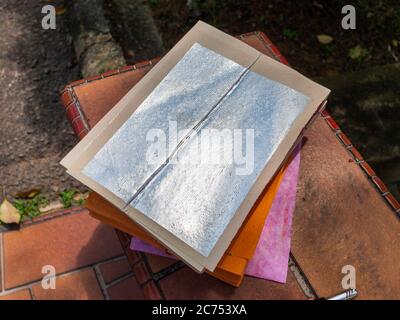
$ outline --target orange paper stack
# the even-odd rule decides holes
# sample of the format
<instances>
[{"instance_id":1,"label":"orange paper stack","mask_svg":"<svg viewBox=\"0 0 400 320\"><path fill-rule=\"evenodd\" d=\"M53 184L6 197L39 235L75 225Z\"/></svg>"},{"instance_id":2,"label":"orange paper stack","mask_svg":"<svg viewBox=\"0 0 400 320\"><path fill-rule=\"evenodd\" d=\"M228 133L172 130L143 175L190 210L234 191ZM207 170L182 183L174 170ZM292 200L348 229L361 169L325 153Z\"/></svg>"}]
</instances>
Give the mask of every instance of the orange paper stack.
<instances>
[{"instance_id":1,"label":"orange paper stack","mask_svg":"<svg viewBox=\"0 0 400 320\"><path fill-rule=\"evenodd\" d=\"M269 211L285 171L286 166L278 172L273 180L267 186L253 207L245 221L215 270L209 274L225 282L237 287L241 284L248 262L253 256L256 248ZM157 248L166 250L161 244L139 226L125 214L99 195L93 192L87 200L86 205L93 217L116 228L140 239L152 245Z\"/></svg>"}]
</instances>

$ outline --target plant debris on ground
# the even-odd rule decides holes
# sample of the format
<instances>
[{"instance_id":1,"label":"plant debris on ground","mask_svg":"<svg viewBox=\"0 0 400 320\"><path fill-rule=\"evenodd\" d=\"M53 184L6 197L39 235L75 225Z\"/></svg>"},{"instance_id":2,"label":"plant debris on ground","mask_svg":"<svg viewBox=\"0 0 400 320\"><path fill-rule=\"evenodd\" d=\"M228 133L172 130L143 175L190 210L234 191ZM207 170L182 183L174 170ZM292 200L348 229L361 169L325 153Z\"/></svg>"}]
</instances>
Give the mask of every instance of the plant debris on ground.
<instances>
[{"instance_id":1,"label":"plant debris on ground","mask_svg":"<svg viewBox=\"0 0 400 320\"><path fill-rule=\"evenodd\" d=\"M39 189L31 189L33 190L24 191L17 193L13 201L11 201L5 196L5 192L3 192L3 197L0 206L0 224L18 224L29 218L35 218L42 214L44 209L49 205L49 201L47 197L43 195ZM78 190L74 189L66 189L59 193L60 200L64 207L67 208L77 205L82 205L84 202L84 195L80 194Z\"/></svg>"},{"instance_id":2,"label":"plant debris on ground","mask_svg":"<svg viewBox=\"0 0 400 320\"><path fill-rule=\"evenodd\" d=\"M34 218L38 216L42 213L40 208L43 208L49 204L49 202L48 198L41 194L36 194L33 198L29 199L15 199L14 201L14 205L18 211L19 211L22 216L22 217L27 216L31 218Z\"/></svg>"},{"instance_id":3,"label":"plant debris on ground","mask_svg":"<svg viewBox=\"0 0 400 320\"><path fill-rule=\"evenodd\" d=\"M79 198L77 199L74 197L78 194L78 190L74 189L66 189L61 192L60 193L61 200L63 204L64 208L68 208L74 205L82 205L84 201L83 198Z\"/></svg>"},{"instance_id":4,"label":"plant debris on ground","mask_svg":"<svg viewBox=\"0 0 400 320\"><path fill-rule=\"evenodd\" d=\"M13 206L11 202L6 198L4 198L0 206L0 223L9 224L19 224L22 216L15 206Z\"/></svg>"}]
</instances>

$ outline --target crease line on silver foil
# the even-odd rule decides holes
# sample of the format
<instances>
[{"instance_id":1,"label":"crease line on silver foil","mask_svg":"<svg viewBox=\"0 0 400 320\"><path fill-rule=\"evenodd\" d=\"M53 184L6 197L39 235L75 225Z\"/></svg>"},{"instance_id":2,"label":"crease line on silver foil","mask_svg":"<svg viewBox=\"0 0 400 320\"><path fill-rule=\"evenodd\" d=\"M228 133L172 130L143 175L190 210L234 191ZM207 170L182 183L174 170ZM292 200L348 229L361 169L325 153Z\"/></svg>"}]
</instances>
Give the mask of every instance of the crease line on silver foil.
<instances>
[{"instance_id":1,"label":"crease line on silver foil","mask_svg":"<svg viewBox=\"0 0 400 320\"><path fill-rule=\"evenodd\" d=\"M157 175L167 166L170 161L192 136L200 130L202 126L205 122L219 107L224 100L226 98L238 87L240 83L249 72L252 66L258 61L262 54L260 53L250 65L242 72L238 78L221 98L217 102L198 122L179 142L171 153L166 159L143 183L127 202L122 209L125 212L128 207L144 190Z\"/></svg>"}]
</instances>

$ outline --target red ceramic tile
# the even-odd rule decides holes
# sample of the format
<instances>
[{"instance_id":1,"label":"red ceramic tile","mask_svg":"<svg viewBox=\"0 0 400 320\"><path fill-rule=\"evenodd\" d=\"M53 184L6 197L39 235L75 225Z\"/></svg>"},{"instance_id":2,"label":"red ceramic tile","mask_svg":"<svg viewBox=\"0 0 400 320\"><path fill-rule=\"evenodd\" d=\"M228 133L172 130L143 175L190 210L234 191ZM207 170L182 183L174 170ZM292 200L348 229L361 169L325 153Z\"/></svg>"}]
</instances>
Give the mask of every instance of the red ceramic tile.
<instances>
[{"instance_id":1,"label":"red ceramic tile","mask_svg":"<svg viewBox=\"0 0 400 320\"><path fill-rule=\"evenodd\" d=\"M366 161L360 163L360 166L369 177L377 176L376 175L375 171L371 168L371 167Z\"/></svg>"},{"instance_id":2,"label":"red ceramic tile","mask_svg":"<svg viewBox=\"0 0 400 320\"><path fill-rule=\"evenodd\" d=\"M139 261L143 260L142 254L139 252L132 250L129 248L127 248L125 252L125 253L127 257L128 261L130 264L132 266L139 262Z\"/></svg>"},{"instance_id":3,"label":"red ceramic tile","mask_svg":"<svg viewBox=\"0 0 400 320\"><path fill-rule=\"evenodd\" d=\"M135 67L138 69L146 67L151 65L151 62L149 61L143 61L138 63L137 64L136 62Z\"/></svg>"},{"instance_id":4,"label":"red ceramic tile","mask_svg":"<svg viewBox=\"0 0 400 320\"><path fill-rule=\"evenodd\" d=\"M155 273L156 273L166 268L171 265L176 263L179 260L176 260L168 258L150 254L146 254L147 261L150 266L152 272Z\"/></svg>"},{"instance_id":5,"label":"red ceramic tile","mask_svg":"<svg viewBox=\"0 0 400 320\"><path fill-rule=\"evenodd\" d=\"M271 46L268 48L270 48L274 55L276 60L281 61L282 56L279 51L275 46Z\"/></svg>"},{"instance_id":6,"label":"red ceramic tile","mask_svg":"<svg viewBox=\"0 0 400 320\"><path fill-rule=\"evenodd\" d=\"M82 120L81 116L79 114L79 116L72 119L71 118L71 123L74 129L76 128L77 132L79 132L85 129L86 129L85 123Z\"/></svg>"},{"instance_id":7,"label":"red ceramic tile","mask_svg":"<svg viewBox=\"0 0 400 320\"><path fill-rule=\"evenodd\" d=\"M142 286L142 289L144 297L149 300L161 300L162 298L161 293L154 281L150 281L148 282Z\"/></svg>"},{"instance_id":8,"label":"red ceramic tile","mask_svg":"<svg viewBox=\"0 0 400 320\"><path fill-rule=\"evenodd\" d=\"M77 134L77 135L80 140L84 138L83 137L89 132L87 131L89 130L85 129L83 130L78 133ZM77 132L76 130L75 132Z\"/></svg>"},{"instance_id":9,"label":"red ceramic tile","mask_svg":"<svg viewBox=\"0 0 400 320\"><path fill-rule=\"evenodd\" d=\"M85 79L79 79L81 80L77 80L72 82L68 85L69 87L73 87L81 85L87 82L87 80Z\"/></svg>"},{"instance_id":10,"label":"red ceramic tile","mask_svg":"<svg viewBox=\"0 0 400 320\"><path fill-rule=\"evenodd\" d=\"M69 105L73 102L73 98L72 95L71 95L69 90L65 90L61 95L61 102L62 102L64 106L71 106Z\"/></svg>"},{"instance_id":11,"label":"red ceramic tile","mask_svg":"<svg viewBox=\"0 0 400 320\"><path fill-rule=\"evenodd\" d=\"M390 193L385 195L385 198L392 207L396 212L399 212L400 208L400 204L394 196Z\"/></svg>"},{"instance_id":12,"label":"red ceramic tile","mask_svg":"<svg viewBox=\"0 0 400 320\"><path fill-rule=\"evenodd\" d=\"M83 132L87 133L87 130L84 123L83 122L81 118L76 118L72 125L74 132L78 133L78 137L82 136L81 135L81 132Z\"/></svg>"},{"instance_id":13,"label":"red ceramic tile","mask_svg":"<svg viewBox=\"0 0 400 320\"><path fill-rule=\"evenodd\" d=\"M126 249L130 244L131 240L131 236L117 229L116 228L116 233L118 237L120 242L124 249Z\"/></svg>"},{"instance_id":14,"label":"red ceramic tile","mask_svg":"<svg viewBox=\"0 0 400 320\"><path fill-rule=\"evenodd\" d=\"M74 273L60 276L56 278L56 289L43 289L40 282L32 287L34 295L37 300L100 300L104 299L102 292L93 269L89 268Z\"/></svg>"},{"instance_id":15,"label":"red ceramic tile","mask_svg":"<svg viewBox=\"0 0 400 320\"><path fill-rule=\"evenodd\" d=\"M136 67L132 65L128 65L130 66L123 66L119 68L119 72L122 72L120 73L124 72L131 71Z\"/></svg>"},{"instance_id":16,"label":"red ceramic tile","mask_svg":"<svg viewBox=\"0 0 400 320\"><path fill-rule=\"evenodd\" d=\"M134 276L132 276L118 283L113 286L108 288L108 293L110 297L111 300L144 300L144 297L141 289L136 281Z\"/></svg>"},{"instance_id":17,"label":"red ceramic tile","mask_svg":"<svg viewBox=\"0 0 400 320\"><path fill-rule=\"evenodd\" d=\"M363 160L363 157L362 156L356 148L352 147L353 148L349 148L350 153L352 154L355 159L355 160L359 161Z\"/></svg>"},{"instance_id":18,"label":"red ceramic tile","mask_svg":"<svg viewBox=\"0 0 400 320\"><path fill-rule=\"evenodd\" d=\"M58 274L118 256L123 255L123 251L113 229L95 219L91 218L86 210L82 210L82 212L64 216L29 226L18 231L6 232L3 243L5 260L5 287L10 288L43 278L41 271L44 265L50 265L54 266Z\"/></svg>"},{"instance_id":19,"label":"red ceramic tile","mask_svg":"<svg viewBox=\"0 0 400 320\"><path fill-rule=\"evenodd\" d=\"M381 193L385 193L389 191L388 190L385 184L384 183L379 177L376 176L372 178L372 180L373 182Z\"/></svg>"},{"instance_id":20,"label":"red ceramic tile","mask_svg":"<svg viewBox=\"0 0 400 320\"><path fill-rule=\"evenodd\" d=\"M85 78L87 82L89 82L101 79L101 75L95 75L93 76L92 76Z\"/></svg>"},{"instance_id":21,"label":"red ceramic tile","mask_svg":"<svg viewBox=\"0 0 400 320\"><path fill-rule=\"evenodd\" d=\"M0 300L32 300L31 295L28 289L23 289L9 294L3 295L5 296L0 296Z\"/></svg>"},{"instance_id":22,"label":"red ceramic tile","mask_svg":"<svg viewBox=\"0 0 400 320\"><path fill-rule=\"evenodd\" d=\"M138 282L138 283L142 285L143 284L149 280L151 279L151 275L149 271L147 266L144 261L138 263L133 267L133 271Z\"/></svg>"},{"instance_id":23,"label":"red ceramic tile","mask_svg":"<svg viewBox=\"0 0 400 320\"><path fill-rule=\"evenodd\" d=\"M126 258L123 258L125 259L114 261L112 261L101 265L100 268L103 278L106 284L107 284L131 272L132 272L131 268Z\"/></svg>"},{"instance_id":24,"label":"red ceramic tile","mask_svg":"<svg viewBox=\"0 0 400 320\"><path fill-rule=\"evenodd\" d=\"M270 281L250 277L246 277L239 288L235 288L206 274L199 275L187 267L186 267L160 280L159 284L167 300L168 299L239 299L304 299L306 298L290 271L288 274L288 280L286 284L280 284Z\"/></svg>"},{"instance_id":25,"label":"red ceramic tile","mask_svg":"<svg viewBox=\"0 0 400 320\"><path fill-rule=\"evenodd\" d=\"M340 132L336 134L339 139L346 147L351 145L352 144L351 142L344 133Z\"/></svg>"},{"instance_id":26,"label":"red ceramic tile","mask_svg":"<svg viewBox=\"0 0 400 320\"><path fill-rule=\"evenodd\" d=\"M321 111L321 116L325 118L330 117L330 116L327 110L325 109Z\"/></svg>"},{"instance_id":27,"label":"red ceramic tile","mask_svg":"<svg viewBox=\"0 0 400 320\"><path fill-rule=\"evenodd\" d=\"M349 161L349 153L338 140L323 119L317 119L305 134L308 139L301 151L300 175L297 187L296 207L293 217L291 251L300 268L319 297L330 296L340 291L343 278L342 268L348 264L356 269L356 285L359 292L357 299L398 299L400 295L400 275L399 270L400 256L394 253L400 252L399 233L399 221L379 192L375 188L358 165Z\"/></svg>"},{"instance_id":28,"label":"red ceramic tile","mask_svg":"<svg viewBox=\"0 0 400 320\"><path fill-rule=\"evenodd\" d=\"M326 117L326 121L328 125L329 125L332 130L336 131L340 129L338 125L335 120L331 117L327 118Z\"/></svg>"},{"instance_id":29,"label":"red ceramic tile","mask_svg":"<svg viewBox=\"0 0 400 320\"><path fill-rule=\"evenodd\" d=\"M80 117L81 115L78 108L75 107L75 104L71 104L70 106L66 108L66 113L69 120L73 122L76 118Z\"/></svg>"},{"instance_id":30,"label":"red ceramic tile","mask_svg":"<svg viewBox=\"0 0 400 320\"><path fill-rule=\"evenodd\" d=\"M103 73L102 72L102 77L106 77L115 75L119 73L119 70L117 69L113 69L115 70L110 70Z\"/></svg>"}]
</instances>

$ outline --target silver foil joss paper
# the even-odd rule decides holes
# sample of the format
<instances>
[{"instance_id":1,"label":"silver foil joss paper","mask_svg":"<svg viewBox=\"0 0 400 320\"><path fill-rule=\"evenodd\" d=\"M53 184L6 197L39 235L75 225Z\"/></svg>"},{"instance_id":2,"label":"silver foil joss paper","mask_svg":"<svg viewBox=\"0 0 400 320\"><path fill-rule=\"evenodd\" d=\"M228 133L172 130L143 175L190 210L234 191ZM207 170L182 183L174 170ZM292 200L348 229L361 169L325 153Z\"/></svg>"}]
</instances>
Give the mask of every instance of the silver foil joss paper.
<instances>
[{"instance_id":1,"label":"silver foil joss paper","mask_svg":"<svg viewBox=\"0 0 400 320\"><path fill-rule=\"evenodd\" d=\"M204 256L208 256L265 166L297 117L301 114L310 98L284 85L266 78L198 44L194 44L191 48L128 119L87 164L82 172L122 199L128 206L132 206L156 222ZM164 153L160 147L157 161L151 161L154 144L167 146ZM221 143L206 143L217 137Z\"/></svg>"}]
</instances>

